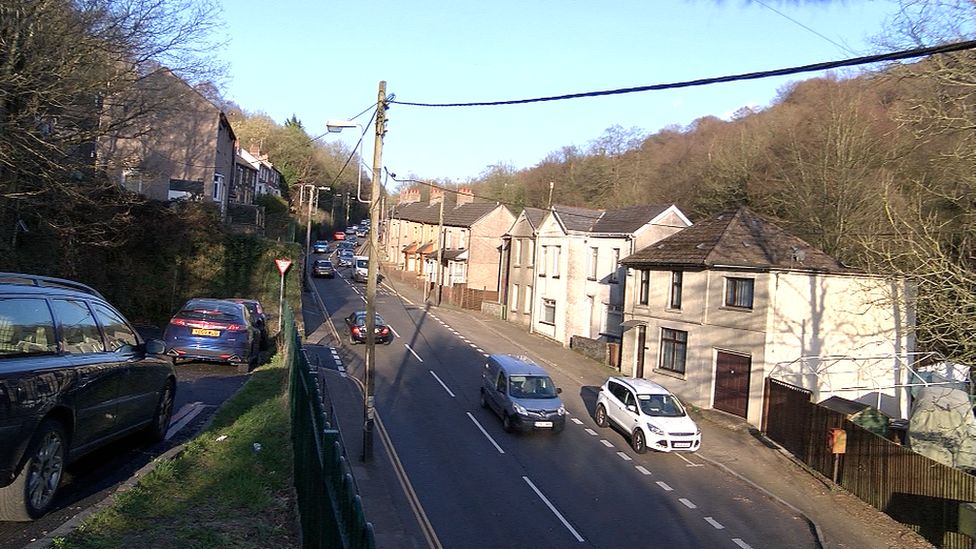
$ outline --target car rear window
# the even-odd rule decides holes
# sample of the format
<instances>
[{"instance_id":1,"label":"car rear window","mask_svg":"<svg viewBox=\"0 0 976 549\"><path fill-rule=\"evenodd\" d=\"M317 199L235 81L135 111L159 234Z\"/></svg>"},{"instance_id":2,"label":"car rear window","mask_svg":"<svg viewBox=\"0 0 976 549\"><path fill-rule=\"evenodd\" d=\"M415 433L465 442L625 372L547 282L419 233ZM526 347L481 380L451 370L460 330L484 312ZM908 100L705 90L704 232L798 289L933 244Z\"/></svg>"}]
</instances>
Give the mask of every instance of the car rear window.
<instances>
[{"instance_id":1,"label":"car rear window","mask_svg":"<svg viewBox=\"0 0 976 549\"><path fill-rule=\"evenodd\" d=\"M217 321L236 321L241 320L241 314L240 309L230 304L209 303L205 304L194 304L187 307L180 311L179 316L189 319Z\"/></svg>"}]
</instances>

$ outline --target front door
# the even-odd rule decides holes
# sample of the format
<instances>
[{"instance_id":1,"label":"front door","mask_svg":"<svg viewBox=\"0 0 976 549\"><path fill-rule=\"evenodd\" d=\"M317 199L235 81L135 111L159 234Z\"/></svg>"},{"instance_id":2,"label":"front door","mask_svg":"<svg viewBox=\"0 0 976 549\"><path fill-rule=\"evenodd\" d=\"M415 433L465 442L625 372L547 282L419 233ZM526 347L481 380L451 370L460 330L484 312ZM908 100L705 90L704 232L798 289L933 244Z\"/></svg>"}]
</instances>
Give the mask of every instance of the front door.
<instances>
[{"instance_id":1,"label":"front door","mask_svg":"<svg viewBox=\"0 0 976 549\"><path fill-rule=\"evenodd\" d=\"M714 408L745 418L747 414L751 368L751 357L722 352L717 352L716 365L714 403Z\"/></svg>"},{"instance_id":2,"label":"front door","mask_svg":"<svg viewBox=\"0 0 976 549\"><path fill-rule=\"evenodd\" d=\"M639 378L644 378L644 373L645 354L646 346L646 325L641 325L637 327L637 353L634 377Z\"/></svg>"}]
</instances>

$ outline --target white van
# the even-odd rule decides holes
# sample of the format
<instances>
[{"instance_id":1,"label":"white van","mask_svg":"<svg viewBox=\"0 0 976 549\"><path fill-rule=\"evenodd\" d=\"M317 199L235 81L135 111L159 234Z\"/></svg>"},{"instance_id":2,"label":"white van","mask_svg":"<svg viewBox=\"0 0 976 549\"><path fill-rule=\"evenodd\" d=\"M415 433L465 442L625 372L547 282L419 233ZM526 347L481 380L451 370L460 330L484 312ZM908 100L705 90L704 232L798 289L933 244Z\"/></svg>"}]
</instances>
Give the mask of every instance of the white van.
<instances>
[{"instance_id":1,"label":"white van","mask_svg":"<svg viewBox=\"0 0 976 549\"><path fill-rule=\"evenodd\" d=\"M358 256L354 256L353 263L354 268L353 277L353 281L365 283L367 281L368 273L368 268L369 256Z\"/></svg>"}]
</instances>

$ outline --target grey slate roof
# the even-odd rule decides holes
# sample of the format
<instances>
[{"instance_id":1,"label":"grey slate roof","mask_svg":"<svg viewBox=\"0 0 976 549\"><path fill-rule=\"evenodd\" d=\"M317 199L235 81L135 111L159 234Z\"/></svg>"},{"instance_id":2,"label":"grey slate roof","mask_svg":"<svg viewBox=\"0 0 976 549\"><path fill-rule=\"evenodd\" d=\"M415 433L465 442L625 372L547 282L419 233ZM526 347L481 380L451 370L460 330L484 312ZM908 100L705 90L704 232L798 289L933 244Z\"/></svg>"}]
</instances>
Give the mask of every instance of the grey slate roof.
<instances>
[{"instance_id":1,"label":"grey slate roof","mask_svg":"<svg viewBox=\"0 0 976 549\"><path fill-rule=\"evenodd\" d=\"M527 220L533 229L537 229L542 222L547 212L543 209L530 207L525 207L523 211Z\"/></svg>"},{"instance_id":2,"label":"grey slate roof","mask_svg":"<svg viewBox=\"0 0 976 549\"><path fill-rule=\"evenodd\" d=\"M470 227L483 217L498 207L499 203L489 202L472 202L455 207L445 203L444 212L444 224L449 226ZM437 225L439 221L439 204L430 205L425 202L415 202L417 203L402 204L395 207L393 211L393 216L400 219L421 223Z\"/></svg>"},{"instance_id":3,"label":"grey slate roof","mask_svg":"<svg viewBox=\"0 0 976 549\"><path fill-rule=\"evenodd\" d=\"M553 207L553 211L561 225L568 231L573 231L590 233L631 234L639 229L669 208L669 205L645 205L609 210L598 210L557 205Z\"/></svg>"},{"instance_id":4,"label":"grey slate roof","mask_svg":"<svg viewBox=\"0 0 976 549\"><path fill-rule=\"evenodd\" d=\"M799 238L792 235L747 208L743 207L735 211L724 212L682 230L623 259L620 263L628 267L680 267L707 268L721 266L765 269L778 268L827 272L853 272L838 261Z\"/></svg>"}]
</instances>

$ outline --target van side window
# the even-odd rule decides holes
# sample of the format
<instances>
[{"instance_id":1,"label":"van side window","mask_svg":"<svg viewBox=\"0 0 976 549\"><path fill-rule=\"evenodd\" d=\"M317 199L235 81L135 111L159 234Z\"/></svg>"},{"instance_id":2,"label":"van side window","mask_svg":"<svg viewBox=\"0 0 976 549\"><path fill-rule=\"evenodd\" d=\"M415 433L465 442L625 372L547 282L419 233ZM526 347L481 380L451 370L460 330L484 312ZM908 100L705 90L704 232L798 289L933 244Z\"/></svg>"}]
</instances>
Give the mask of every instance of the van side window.
<instances>
[{"instance_id":1,"label":"van side window","mask_svg":"<svg viewBox=\"0 0 976 549\"><path fill-rule=\"evenodd\" d=\"M57 343L54 336L54 322L45 299L29 298L0 299L0 357L28 354L42 354L55 353L57 349Z\"/></svg>"},{"instance_id":2,"label":"van side window","mask_svg":"<svg viewBox=\"0 0 976 549\"><path fill-rule=\"evenodd\" d=\"M506 380L504 372L500 371L496 382L496 389L501 392L506 392Z\"/></svg>"},{"instance_id":3,"label":"van side window","mask_svg":"<svg viewBox=\"0 0 976 549\"><path fill-rule=\"evenodd\" d=\"M59 300L52 300L53 309L60 321L62 345L65 352L73 354L88 354L106 351L96 322L88 306L84 301L74 300Z\"/></svg>"}]
</instances>

